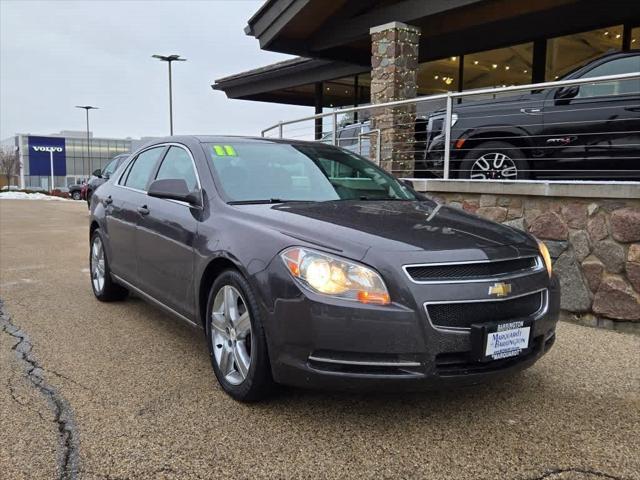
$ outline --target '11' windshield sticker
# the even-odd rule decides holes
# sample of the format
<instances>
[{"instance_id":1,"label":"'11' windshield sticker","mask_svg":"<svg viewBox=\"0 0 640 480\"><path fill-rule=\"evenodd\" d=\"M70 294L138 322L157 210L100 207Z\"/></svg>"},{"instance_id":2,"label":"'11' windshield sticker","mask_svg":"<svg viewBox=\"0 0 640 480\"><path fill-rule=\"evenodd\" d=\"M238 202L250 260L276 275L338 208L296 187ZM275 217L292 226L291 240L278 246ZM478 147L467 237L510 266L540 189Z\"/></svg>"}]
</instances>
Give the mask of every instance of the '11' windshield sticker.
<instances>
[{"instance_id":1,"label":"'11' windshield sticker","mask_svg":"<svg viewBox=\"0 0 640 480\"><path fill-rule=\"evenodd\" d=\"M235 150L232 146L228 145L213 145L213 147L212 147L214 151L217 156L235 156L237 155Z\"/></svg>"}]
</instances>

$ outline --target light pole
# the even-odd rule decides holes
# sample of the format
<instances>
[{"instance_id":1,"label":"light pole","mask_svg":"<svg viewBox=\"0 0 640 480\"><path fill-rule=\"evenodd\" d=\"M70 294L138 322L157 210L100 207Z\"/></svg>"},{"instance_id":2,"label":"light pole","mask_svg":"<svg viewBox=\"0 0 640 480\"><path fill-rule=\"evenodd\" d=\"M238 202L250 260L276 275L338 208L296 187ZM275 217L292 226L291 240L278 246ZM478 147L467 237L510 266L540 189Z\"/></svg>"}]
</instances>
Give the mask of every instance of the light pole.
<instances>
[{"instance_id":1,"label":"light pole","mask_svg":"<svg viewBox=\"0 0 640 480\"><path fill-rule=\"evenodd\" d=\"M90 139L89 116L89 110L94 109L98 109L98 107L87 105L82 106L76 106L76 108L85 109L86 113L87 145L87 149L89 169L91 172L91 160ZM83 174L87 175L84 169L84 161L83 163Z\"/></svg>"},{"instance_id":2,"label":"light pole","mask_svg":"<svg viewBox=\"0 0 640 480\"><path fill-rule=\"evenodd\" d=\"M167 56L159 55L152 55L152 57L168 63L169 79L169 103L170 125L170 135L173 135L173 123L172 100L172 62L177 61L186 61L186 59L182 58L178 55L171 55Z\"/></svg>"},{"instance_id":3,"label":"light pole","mask_svg":"<svg viewBox=\"0 0 640 480\"><path fill-rule=\"evenodd\" d=\"M50 162L50 166L51 180L50 193L52 193L55 187L54 186L54 168L53 153L53 149L49 148Z\"/></svg>"}]
</instances>

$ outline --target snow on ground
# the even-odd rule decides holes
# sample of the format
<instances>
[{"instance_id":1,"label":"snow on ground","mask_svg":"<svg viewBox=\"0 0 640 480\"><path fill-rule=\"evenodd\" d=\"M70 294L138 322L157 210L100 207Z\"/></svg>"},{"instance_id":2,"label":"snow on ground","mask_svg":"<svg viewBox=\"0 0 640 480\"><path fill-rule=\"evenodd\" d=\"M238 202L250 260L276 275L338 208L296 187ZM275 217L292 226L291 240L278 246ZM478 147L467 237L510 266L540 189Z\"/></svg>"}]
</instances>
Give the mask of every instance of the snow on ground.
<instances>
[{"instance_id":1,"label":"snow on ground","mask_svg":"<svg viewBox=\"0 0 640 480\"><path fill-rule=\"evenodd\" d=\"M59 201L74 201L74 200L53 196L37 192L32 193L20 192L10 192L0 192L0 199L21 200L36 200Z\"/></svg>"}]
</instances>

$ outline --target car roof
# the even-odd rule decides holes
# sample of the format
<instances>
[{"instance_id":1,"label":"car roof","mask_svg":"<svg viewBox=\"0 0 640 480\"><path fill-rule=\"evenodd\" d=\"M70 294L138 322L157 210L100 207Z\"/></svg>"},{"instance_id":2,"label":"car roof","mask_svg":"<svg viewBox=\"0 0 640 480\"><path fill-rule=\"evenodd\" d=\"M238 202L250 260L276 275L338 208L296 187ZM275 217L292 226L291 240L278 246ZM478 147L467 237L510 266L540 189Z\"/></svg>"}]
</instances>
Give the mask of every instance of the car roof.
<instances>
[{"instance_id":1,"label":"car roof","mask_svg":"<svg viewBox=\"0 0 640 480\"><path fill-rule=\"evenodd\" d=\"M287 144L325 145L317 141L312 141L270 138L250 136L228 135L180 135L178 136L170 136L156 139L152 142L148 143L145 147L157 144L176 142L189 143L197 142L198 143L247 143L270 144L278 143Z\"/></svg>"}]
</instances>

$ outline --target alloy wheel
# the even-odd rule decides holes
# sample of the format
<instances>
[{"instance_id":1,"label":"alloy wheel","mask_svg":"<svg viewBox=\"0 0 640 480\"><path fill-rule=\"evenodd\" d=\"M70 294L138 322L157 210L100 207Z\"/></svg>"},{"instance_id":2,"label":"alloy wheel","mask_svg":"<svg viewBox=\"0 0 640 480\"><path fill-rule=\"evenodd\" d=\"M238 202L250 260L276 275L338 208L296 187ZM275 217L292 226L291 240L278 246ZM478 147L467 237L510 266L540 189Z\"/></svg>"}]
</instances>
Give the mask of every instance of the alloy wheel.
<instances>
[{"instance_id":1,"label":"alloy wheel","mask_svg":"<svg viewBox=\"0 0 640 480\"><path fill-rule=\"evenodd\" d=\"M497 152L485 153L475 161L471 167L470 178L473 179L517 179L518 175L518 171L514 160L502 153Z\"/></svg>"},{"instance_id":2,"label":"alloy wheel","mask_svg":"<svg viewBox=\"0 0 640 480\"><path fill-rule=\"evenodd\" d=\"M105 263L104 250L101 238L97 235L95 235L91 249L91 276L93 285L95 290L98 294L102 292L105 282Z\"/></svg>"},{"instance_id":3,"label":"alloy wheel","mask_svg":"<svg viewBox=\"0 0 640 480\"><path fill-rule=\"evenodd\" d=\"M213 303L211 323L211 337L215 361L222 375L226 381L233 385L238 385L246 379L251 363L251 318L246 302L240 293L234 286L225 285L217 293Z\"/></svg>"}]
</instances>

